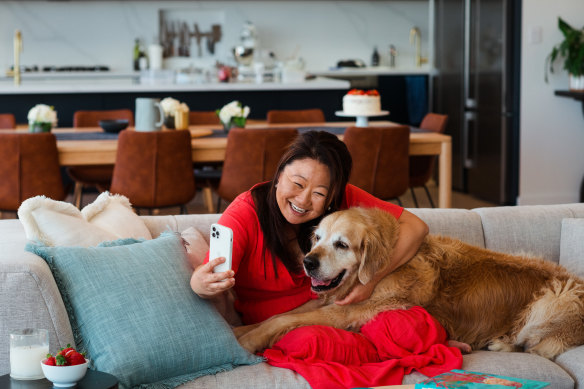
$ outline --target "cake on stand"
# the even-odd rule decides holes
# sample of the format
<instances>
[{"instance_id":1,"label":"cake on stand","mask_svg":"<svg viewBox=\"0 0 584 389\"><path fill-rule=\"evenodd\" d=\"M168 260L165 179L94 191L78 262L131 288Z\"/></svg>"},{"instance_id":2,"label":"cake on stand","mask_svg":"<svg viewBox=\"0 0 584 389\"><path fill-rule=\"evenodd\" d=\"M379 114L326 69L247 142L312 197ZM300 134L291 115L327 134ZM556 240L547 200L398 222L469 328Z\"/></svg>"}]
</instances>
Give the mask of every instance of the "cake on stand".
<instances>
[{"instance_id":1,"label":"cake on stand","mask_svg":"<svg viewBox=\"0 0 584 389\"><path fill-rule=\"evenodd\" d=\"M356 117L356 127L368 127L369 120L367 119L370 117L376 117L385 116L389 114L389 111L384 111L382 110L377 113L373 114L365 115L355 115L347 114L343 111L337 111L335 112L336 116L343 117Z\"/></svg>"}]
</instances>

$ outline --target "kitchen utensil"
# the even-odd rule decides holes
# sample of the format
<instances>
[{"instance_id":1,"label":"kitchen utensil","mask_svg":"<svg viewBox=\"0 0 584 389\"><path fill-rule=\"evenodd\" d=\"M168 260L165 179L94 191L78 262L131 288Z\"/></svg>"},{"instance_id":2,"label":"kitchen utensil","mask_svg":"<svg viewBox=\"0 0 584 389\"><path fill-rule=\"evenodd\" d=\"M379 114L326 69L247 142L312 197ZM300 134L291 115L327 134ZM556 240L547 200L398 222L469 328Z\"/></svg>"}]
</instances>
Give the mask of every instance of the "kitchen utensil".
<instances>
[{"instance_id":1,"label":"kitchen utensil","mask_svg":"<svg viewBox=\"0 0 584 389\"><path fill-rule=\"evenodd\" d=\"M136 98L135 121L135 131L160 131L164 120L164 114L158 98Z\"/></svg>"}]
</instances>

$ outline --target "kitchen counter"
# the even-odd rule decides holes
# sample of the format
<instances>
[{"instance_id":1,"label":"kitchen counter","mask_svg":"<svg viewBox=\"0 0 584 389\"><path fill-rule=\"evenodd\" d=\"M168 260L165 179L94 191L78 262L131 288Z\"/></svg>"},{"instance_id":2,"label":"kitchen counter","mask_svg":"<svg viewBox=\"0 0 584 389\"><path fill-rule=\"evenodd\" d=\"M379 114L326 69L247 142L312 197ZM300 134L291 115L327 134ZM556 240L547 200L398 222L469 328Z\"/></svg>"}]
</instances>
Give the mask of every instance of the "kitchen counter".
<instances>
[{"instance_id":1,"label":"kitchen counter","mask_svg":"<svg viewBox=\"0 0 584 389\"><path fill-rule=\"evenodd\" d=\"M344 78L393 75L431 75L435 70L428 65L424 65L420 67L395 67L381 66L375 67L353 68L339 68L324 70L314 71L308 72L312 75L325 77L340 77Z\"/></svg>"},{"instance_id":2,"label":"kitchen counter","mask_svg":"<svg viewBox=\"0 0 584 389\"><path fill-rule=\"evenodd\" d=\"M226 92L249 91L291 91L314 90L347 90L350 86L349 81L337 80L320 77L300 83L277 83L273 82L255 83L249 82L185 84L163 83L139 84L134 79L121 77L117 80L114 74L94 74L82 78L78 75L61 76L57 79L24 76L21 85L14 85L12 79L4 78L0 80L0 94L70 94L95 93L158 93L163 92L167 93L178 92Z\"/></svg>"}]
</instances>

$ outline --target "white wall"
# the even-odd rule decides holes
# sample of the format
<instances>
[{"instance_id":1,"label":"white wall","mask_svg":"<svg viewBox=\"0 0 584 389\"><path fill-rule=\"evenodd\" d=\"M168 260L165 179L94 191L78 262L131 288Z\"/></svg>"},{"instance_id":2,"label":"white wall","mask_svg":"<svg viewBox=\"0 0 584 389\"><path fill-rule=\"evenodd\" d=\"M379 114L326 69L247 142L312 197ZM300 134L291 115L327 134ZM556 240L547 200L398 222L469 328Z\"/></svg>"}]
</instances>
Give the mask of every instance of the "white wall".
<instances>
[{"instance_id":1,"label":"white wall","mask_svg":"<svg viewBox=\"0 0 584 389\"><path fill-rule=\"evenodd\" d=\"M375 44L387 59L389 44L396 44L399 53L398 64L412 66L414 49L409 42L409 31L412 26L420 26L423 38L423 53L427 55L428 23L428 1L396 1L101 1L67 1L61 2L39 1L0 1L0 68L2 72L12 64L12 40L15 28L22 29L24 44L21 64L26 65L90 65L105 64L117 71L131 70L134 39L138 37L149 43L158 35L158 9L183 10L189 14L206 11L224 12L223 39L217 49L218 60L233 61L230 49L238 43L240 30L246 20L252 21L259 30L261 47L274 52L280 60L295 54L298 46L298 55L306 61L308 70L326 70L340 59L359 58L369 64Z\"/></svg>"},{"instance_id":2,"label":"white wall","mask_svg":"<svg viewBox=\"0 0 584 389\"><path fill-rule=\"evenodd\" d=\"M584 116L581 102L569 98L554 96L554 90L568 90L568 75L562 68L561 63L557 64L555 73L550 76L548 84L544 80L544 62L553 46L562 40L563 36L557 27L557 20L559 15L575 28L582 28L584 24L584 0L523 0L523 26L521 95L520 156L520 173L519 204L544 204L578 202L580 185L584 174ZM542 28L542 43L533 43L531 39L532 32L538 28Z\"/></svg>"}]
</instances>

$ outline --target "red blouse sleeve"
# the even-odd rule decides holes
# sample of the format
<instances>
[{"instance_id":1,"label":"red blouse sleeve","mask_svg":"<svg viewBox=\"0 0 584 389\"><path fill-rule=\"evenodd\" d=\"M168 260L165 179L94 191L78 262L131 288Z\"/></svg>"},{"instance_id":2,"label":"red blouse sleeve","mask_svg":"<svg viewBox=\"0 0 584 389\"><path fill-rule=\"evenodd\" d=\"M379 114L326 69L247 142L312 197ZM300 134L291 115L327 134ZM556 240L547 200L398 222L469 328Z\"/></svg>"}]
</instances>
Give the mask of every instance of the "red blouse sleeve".
<instances>
[{"instance_id":1,"label":"red blouse sleeve","mask_svg":"<svg viewBox=\"0 0 584 389\"><path fill-rule=\"evenodd\" d=\"M403 211L403 207L394 204L377 198L365 191L351 184L347 184L345 190L345 195L340 209L347 209L353 207L361 207L370 208L374 207L382 209L399 219Z\"/></svg>"}]
</instances>

